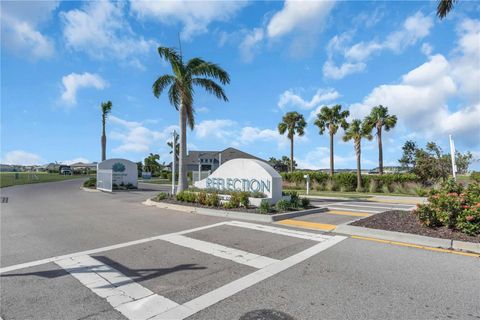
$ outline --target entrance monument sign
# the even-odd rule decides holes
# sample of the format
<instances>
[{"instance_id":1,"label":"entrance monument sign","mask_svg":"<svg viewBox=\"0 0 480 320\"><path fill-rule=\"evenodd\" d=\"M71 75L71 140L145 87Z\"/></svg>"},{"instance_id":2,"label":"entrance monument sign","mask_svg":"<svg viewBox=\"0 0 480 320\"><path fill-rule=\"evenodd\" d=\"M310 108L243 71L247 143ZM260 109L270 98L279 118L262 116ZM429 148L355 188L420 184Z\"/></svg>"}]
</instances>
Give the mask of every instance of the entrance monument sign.
<instances>
[{"instance_id":1,"label":"entrance monument sign","mask_svg":"<svg viewBox=\"0 0 480 320\"><path fill-rule=\"evenodd\" d=\"M97 168L97 172L101 170L112 170L112 183L118 185L124 185L131 184L136 187L138 186L138 171L136 163L125 159L109 159L98 163Z\"/></svg>"},{"instance_id":2,"label":"entrance monument sign","mask_svg":"<svg viewBox=\"0 0 480 320\"><path fill-rule=\"evenodd\" d=\"M282 179L279 173L269 165L262 161L254 159L234 159L224 163L208 177L195 183L195 187L206 189L215 189L220 190L236 191L259 192L263 193L274 203L282 198Z\"/></svg>"}]
</instances>

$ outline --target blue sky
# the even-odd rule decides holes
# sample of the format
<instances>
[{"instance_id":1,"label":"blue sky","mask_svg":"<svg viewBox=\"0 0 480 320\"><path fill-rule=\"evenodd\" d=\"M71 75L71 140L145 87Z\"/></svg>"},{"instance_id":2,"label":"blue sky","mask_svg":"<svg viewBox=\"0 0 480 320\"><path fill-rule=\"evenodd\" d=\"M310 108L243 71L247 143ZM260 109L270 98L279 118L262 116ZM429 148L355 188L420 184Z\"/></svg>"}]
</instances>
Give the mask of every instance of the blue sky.
<instances>
[{"instance_id":1,"label":"blue sky","mask_svg":"<svg viewBox=\"0 0 480 320\"><path fill-rule=\"evenodd\" d=\"M302 168L328 168L328 137L319 135L313 121L316 111L323 105L341 104L351 112L351 118L363 118L374 105L383 104L399 117L398 126L384 136L384 157L386 165L397 165L403 143L410 138L422 146L428 141L435 141L447 151L449 134L453 134L458 151L470 151L480 158L480 4L461 0L448 17L441 21L435 16L436 1L382 2L345 1L333 2L298 1L158 2L151 1L111 2L106 1L16 2L2 1L1 100L2 163L31 164L53 162L98 161L100 157L101 101L112 100L113 110L107 124L107 156L141 160L151 152L161 154L161 161L170 162L166 141L170 139L170 132L178 126L178 114L165 97L155 98L151 91L152 82L160 75L171 72L169 66L160 60L156 50L159 45L178 47L179 33L185 58L198 57L218 63L230 73L232 81L225 89L230 101L226 103L215 99L198 89L195 96L196 128L188 133L189 150L217 150L233 146L263 158L290 154L288 141L277 133L277 125L285 112L294 110L302 113L308 121L306 136L296 139L295 158ZM342 143L340 130L335 139L335 161L338 168L355 168L355 157L352 143ZM363 143L362 164L365 169L377 166L376 141ZM480 168L477 161L471 168Z\"/></svg>"}]
</instances>

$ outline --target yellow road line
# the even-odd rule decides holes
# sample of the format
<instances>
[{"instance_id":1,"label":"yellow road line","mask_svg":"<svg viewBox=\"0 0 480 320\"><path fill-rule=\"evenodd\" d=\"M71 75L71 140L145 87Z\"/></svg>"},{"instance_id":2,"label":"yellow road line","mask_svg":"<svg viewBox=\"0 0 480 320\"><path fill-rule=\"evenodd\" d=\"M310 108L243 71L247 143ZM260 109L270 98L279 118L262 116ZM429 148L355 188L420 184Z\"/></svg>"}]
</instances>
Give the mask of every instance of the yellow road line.
<instances>
[{"instance_id":1,"label":"yellow road line","mask_svg":"<svg viewBox=\"0 0 480 320\"><path fill-rule=\"evenodd\" d=\"M426 250L439 252L455 254L473 257L480 257L480 254L458 251L447 249L438 248L419 245L412 244L408 243L393 241L386 240L375 238L366 237L358 236L351 236L351 238L353 238L357 239L377 242L384 243L401 246L409 247Z\"/></svg>"},{"instance_id":2,"label":"yellow road line","mask_svg":"<svg viewBox=\"0 0 480 320\"><path fill-rule=\"evenodd\" d=\"M297 220L289 219L285 219L287 220L282 220L276 223L286 225L304 228L328 231L334 230L336 227L336 225L327 224L317 223L306 221Z\"/></svg>"},{"instance_id":3,"label":"yellow road line","mask_svg":"<svg viewBox=\"0 0 480 320\"><path fill-rule=\"evenodd\" d=\"M367 217L371 215L372 214L366 213L355 212L347 211L343 211L333 210L331 211L327 211L326 213L328 214L343 215L361 217Z\"/></svg>"}]
</instances>

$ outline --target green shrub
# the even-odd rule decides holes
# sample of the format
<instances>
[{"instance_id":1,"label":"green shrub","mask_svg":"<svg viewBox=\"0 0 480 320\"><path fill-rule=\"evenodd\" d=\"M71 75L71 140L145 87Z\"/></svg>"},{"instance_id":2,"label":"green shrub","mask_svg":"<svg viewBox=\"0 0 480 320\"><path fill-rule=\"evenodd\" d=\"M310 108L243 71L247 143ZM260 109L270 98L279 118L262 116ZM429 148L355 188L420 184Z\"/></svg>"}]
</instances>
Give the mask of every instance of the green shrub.
<instances>
[{"instance_id":1,"label":"green shrub","mask_svg":"<svg viewBox=\"0 0 480 320\"><path fill-rule=\"evenodd\" d=\"M480 183L480 172L474 171L473 171L470 176L470 179L474 181L475 182Z\"/></svg>"},{"instance_id":2,"label":"green shrub","mask_svg":"<svg viewBox=\"0 0 480 320\"><path fill-rule=\"evenodd\" d=\"M205 192L199 192L197 195L197 202L202 205L206 205L207 203L207 193Z\"/></svg>"},{"instance_id":3,"label":"green shrub","mask_svg":"<svg viewBox=\"0 0 480 320\"><path fill-rule=\"evenodd\" d=\"M208 193L206 199L206 204L207 206L218 207L220 201L217 193Z\"/></svg>"},{"instance_id":4,"label":"green shrub","mask_svg":"<svg viewBox=\"0 0 480 320\"><path fill-rule=\"evenodd\" d=\"M83 187L88 188L96 188L96 184L97 182L96 177L91 177L83 183Z\"/></svg>"},{"instance_id":5,"label":"green shrub","mask_svg":"<svg viewBox=\"0 0 480 320\"><path fill-rule=\"evenodd\" d=\"M241 198L240 196L240 192L234 192L232 193L231 193L229 201L227 202L229 206L229 208L236 208L240 207Z\"/></svg>"},{"instance_id":6,"label":"green shrub","mask_svg":"<svg viewBox=\"0 0 480 320\"><path fill-rule=\"evenodd\" d=\"M451 179L442 184L441 189L432 189L428 198L428 204L419 205L415 211L419 218L425 225L433 227L440 226L446 226L451 229L455 229L470 235L480 234L480 184L476 183L470 184L466 189L460 184Z\"/></svg>"},{"instance_id":7,"label":"green shrub","mask_svg":"<svg viewBox=\"0 0 480 320\"><path fill-rule=\"evenodd\" d=\"M240 192L239 195L239 199L240 205L246 208L248 208L250 204L249 199L249 192Z\"/></svg>"},{"instance_id":8,"label":"green shrub","mask_svg":"<svg viewBox=\"0 0 480 320\"><path fill-rule=\"evenodd\" d=\"M289 201L285 200L279 200L276 204L276 210L280 212L285 212L289 210L290 206L291 205Z\"/></svg>"},{"instance_id":9,"label":"green shrub","mask_svg":"<svg viewBox=\"0 0 480 320\"><path fill-rule=\"evenodd\" d=\"M339 187L341 191L345 192L354 191L357 185L357 178L355 173L346 172L342 172L342 173L335 174L333 177L335 184Z\"/></svg>"},{"instance_id":10,"label":"green shrub","mask_svg":"<svg viewBox=\"0 0 480 320\"><path fill-rule=\"evenodd\" d=\"M300 202L301 207L305 209L310 207L310 200L307 198L302 198L301 197Z\"/></svg>"},{"instance_id":11,"label":"green shrub","mask_svg":"<svg viewBox=\"0 0 480 320\"><path fill-rule=\"evenodd\" d=\"M155 201L159 201L167 199L168 196L167 193L163 192L160 192L154 199Z\"/></svg>"},{"instance_id":12,"label":"green shrub","mask_svg":"<svg viewBox=\"0 0 480 320\"><path fill-rule=\"evenodd\" d=\"M267 214L271 212L272 210L269 202L265 200L262 200L259 207L259 212L262 214Z\"/></svg>"},{"instance_id":13,"label":"green shrub","mask_svg":"<svg viewBox=\"0 0 480 320\"><path fill-rule=\"evenodd\" d=\"M197 202L197 197L196 193L188 191L182 191L177 193L176 198L178 201L194 203Z\"/></svg>"}]
</instances>

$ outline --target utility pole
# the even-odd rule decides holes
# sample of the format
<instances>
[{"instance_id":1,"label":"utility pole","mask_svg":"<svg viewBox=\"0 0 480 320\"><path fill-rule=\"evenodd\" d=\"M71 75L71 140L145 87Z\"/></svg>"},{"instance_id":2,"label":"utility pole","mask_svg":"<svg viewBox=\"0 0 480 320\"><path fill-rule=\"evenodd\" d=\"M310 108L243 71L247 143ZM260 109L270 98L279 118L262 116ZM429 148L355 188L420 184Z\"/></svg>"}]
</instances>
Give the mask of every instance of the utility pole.
<instances>
[{"instance_id":1,"label":"utility pole","mask_svg":"<svg viewBox=\"0 0 480 320\"><path fill-rule=\"evenodd\" d=\"M172 195L175 194L175 186L176 162L176 146L178 135L176 131L174 129L172 133L173 138L172 149Z\"/></svg>"},{"instance_id":2,"label":"utility pole","mask_svg":"<svg viewBox=\"0 0 480 320\"><path fill-rule=\"evenodd\" d=\"M454 142L452 138L452 135L449 135L450 148L451 156L452 168L452 172L454 180L456 180L456 172L457 170L455 162L455 149Z\"/></svg>"}]
</instances>

